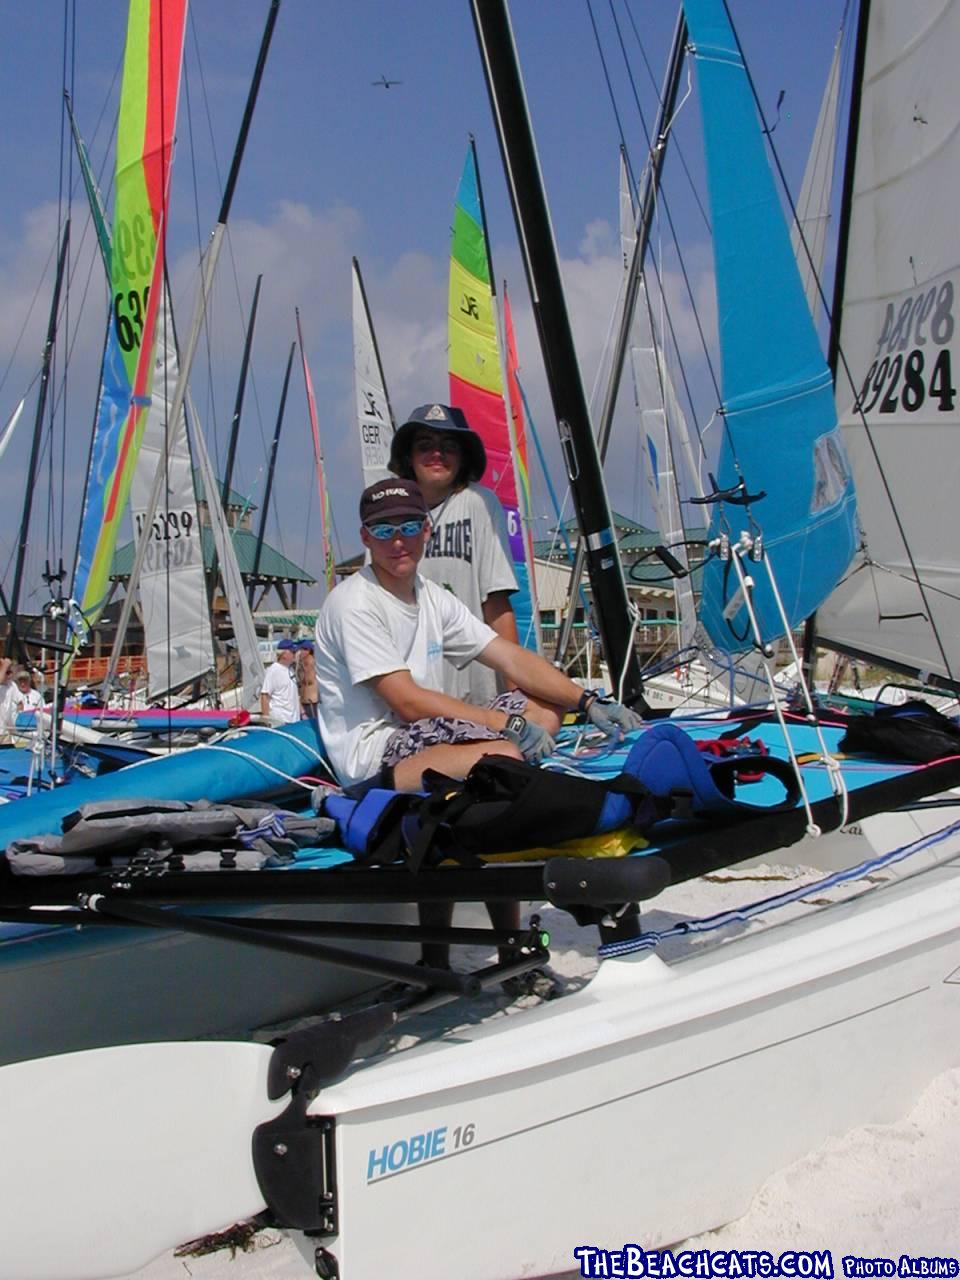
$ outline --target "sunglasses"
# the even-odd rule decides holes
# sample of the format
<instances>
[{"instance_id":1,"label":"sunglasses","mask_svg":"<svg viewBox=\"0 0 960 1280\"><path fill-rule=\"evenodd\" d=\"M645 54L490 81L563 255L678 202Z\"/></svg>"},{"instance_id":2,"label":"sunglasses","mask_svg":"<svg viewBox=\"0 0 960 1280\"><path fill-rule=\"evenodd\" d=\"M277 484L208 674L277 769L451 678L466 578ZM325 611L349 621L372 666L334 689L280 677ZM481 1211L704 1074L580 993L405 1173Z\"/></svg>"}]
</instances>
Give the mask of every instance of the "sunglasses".
<instances>
[{"instance_id":1,"label":"sunglasses","mask_svg":"<svg viewBox=\"0 0 960 1280\"><path fill-rule=\"evenodd\" d=\"M426 522L425 518L419 518L410 520L397 524L388 524L364 525L373 538L382 541L392 540L398 534L405 538L412 538L421 533Z\"/></svg>"},{"instance_id":2,"label":"sunglasses","mask_svg":"<svg viewBox=\"0 0 960 1280\"><path fill-rule=\"evenodd\" d=\"M437 451L447 454L458 454L461 450L460 442L449 436L435 438L423 437L415 439L413 446L414 450L419 453L429 453Z\"/></svg>"}]
</instances>

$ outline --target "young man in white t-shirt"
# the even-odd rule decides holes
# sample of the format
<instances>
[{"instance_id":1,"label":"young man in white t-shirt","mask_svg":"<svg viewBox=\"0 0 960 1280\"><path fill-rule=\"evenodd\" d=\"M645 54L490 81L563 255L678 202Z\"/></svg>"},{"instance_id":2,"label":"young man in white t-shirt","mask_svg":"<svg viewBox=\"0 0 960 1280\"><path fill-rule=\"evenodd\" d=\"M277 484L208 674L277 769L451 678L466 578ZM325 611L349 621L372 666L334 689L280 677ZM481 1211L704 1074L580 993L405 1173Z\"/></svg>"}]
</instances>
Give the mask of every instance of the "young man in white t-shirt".
<instances>
[{"instance_id":1,"label":"young man in white t-shirt","mask_svg":"<svg viewBox=\"0 0 960 1280\"><path fill-rule=\"evenodd\" d=\"M488 468L483 439L470 426L461 408L435 403L416 407L397 429L391 441L390 470L397 475L417 482L428 505L431 528L419 569L422 576L442 586L463 602L474 616L488 623L498 635L516 642L519 636L510 597L518 588L504 507L493 491L479 483ZM475 705L488 705L497 693L496 673L477 662L459 670L448 663L445 668L444 691Z\"/></svg>"},{"instance_id":2,"label":"young man in white t-shirt","mask_svg":"<svg viewBox=\"0 0 960 1280\"><path fill-rule=\"evenodd\" d=\"M316 668L319 693L319 721L325 748L342 786L355 788L376 783L404 791L419 790L426 768L461 779L483 755L502 754L535 762L551 752L564 709L579 708L595 726L612 735L640 726L641 717L614 702L605 702L581 688L538 655L499 635L451 593L417 572L431 528L424 495L415 481L393 477L368 487L360 498L361 537L371 562L332 591L321 608L316 627ZM444 692L444 659L461 668L476 660L503 676L510 689L485 707L471 704ZM450 924L450 912L443 904L433 904L433 910L421 911L423 923ZM437 966L447 962L448 948L435 944L424 948L424 958ZM541 971L544 990L529 987L534 994L555 994L553 979Z\"/></svg>"},{"instance_id":3,"label":"young man in white t-shirt","mask_svg":"<svg viewBox=\"0 0 960 1280\"><path fill-rule=\"evenodd\" d=\"M640 726L641 717L614 702L602 702L537 655L500 636L447 591L419 575L418 566L430 528L425 499L415 481L390 478L368 487L360 497L361 539L370 553L370 564L332 591L319 613L316 630L316 666L320 698L319 721L327 754L344 787L376 780L400 790L419 790L425 768L462 778L484 754L504 754L535 761L550 753L563 711L579 707L595 725L611 735ZM502 675L512 689L487 707L474 706L443 692L443 658L460 667L477 660Z\"/></svg>"},{"instance_id":4,"label":"young man in white t-shirt","mask_svg":"<svg viewBox=\"0 0 960 1280\"><path fill-rule=\"evenodd\" d=\"M302 716L295 667L298 645L290 639L281 639L276 646L276 661L266 669L260 695L261 714L270 720L272 726L297 722Z\"/></svg>"}]
</instances>

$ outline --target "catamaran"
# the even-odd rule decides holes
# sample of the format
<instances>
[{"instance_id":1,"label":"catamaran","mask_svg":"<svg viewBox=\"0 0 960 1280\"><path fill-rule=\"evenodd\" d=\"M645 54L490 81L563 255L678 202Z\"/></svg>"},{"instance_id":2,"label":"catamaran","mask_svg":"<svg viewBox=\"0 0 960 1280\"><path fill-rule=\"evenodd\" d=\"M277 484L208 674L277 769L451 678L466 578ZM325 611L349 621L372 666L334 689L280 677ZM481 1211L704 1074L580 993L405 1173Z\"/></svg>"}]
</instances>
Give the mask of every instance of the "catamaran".
<instances>
[{"instance_id":1,"label":"catamaran","mask_svg":"<svg viewBox=\"0 0 960 1280\"><path fill-rule=\"evenodd\" d=\"M841 720L775 704L728 718L653 723L611 755L571 736L551 765L590 779L617 776L637 748L661 818L633 835L631 857L589 857L588 847L412 869L401 850L359 863L344 849L315 850L282 869L189 871L167 860L60 876L3 876L4 912L59 912L71 925L104 917L237 933L199 908L211 902L487 901L495 897L550 903L601 934L599 973L578 991L515 1016L463 1022L450 1034L384 1054L384 1040L422 1005L407 996L349 1010L258 1044L255 1040L116 1045L13 1062L0 1068L0 1118L7 1155L0 1178L4 1247L0 1276L84 1278L127 1273L175 1243L264 1212L294 1233L315 1274L349 1280L392 1272L446 1280L452 1265L481 1280L567 1272L582 1244L665 1246L738 1216L764 1178L831 1134L902 1115L931 1076L960 1061L957 1027L960 960L960 764L955 727L919 712ZM952 571L926 502L892 533L891 500L916 479L905 466L892 489L871 480L908 430L944 447L938 483L954 475L943 428L956 422L952 359L957 234L926 184L950 171L959 139L952 80L960 36L958 0L861 4L838 299L841 427L769 169L744 64L722 0L686 0L673 45L693 55L704 119L721 310L726 436L714 484L703 624L714 647L752 647L768 662L770 640L816 609L832 643L885 656L955 687ZM575 487L598 472L505 3L471 0L550 381ZM761 858L780 867L786 886L708 916L691 916L674 890L703 873ZM603 492L576 495L596 600L625 604ZM501 979L495 965L476 973L418 971L429 1002ZM607 656L629 694L634 681L625 614L603 633ZM517 963L543 962L543 922L532 922ZM508 1212L477 1217L493 1187ZM429 1247L409 1229L429 1205ZM759 422L777 433L777 451L757 439Z\"/></svg>"}]
</instances>

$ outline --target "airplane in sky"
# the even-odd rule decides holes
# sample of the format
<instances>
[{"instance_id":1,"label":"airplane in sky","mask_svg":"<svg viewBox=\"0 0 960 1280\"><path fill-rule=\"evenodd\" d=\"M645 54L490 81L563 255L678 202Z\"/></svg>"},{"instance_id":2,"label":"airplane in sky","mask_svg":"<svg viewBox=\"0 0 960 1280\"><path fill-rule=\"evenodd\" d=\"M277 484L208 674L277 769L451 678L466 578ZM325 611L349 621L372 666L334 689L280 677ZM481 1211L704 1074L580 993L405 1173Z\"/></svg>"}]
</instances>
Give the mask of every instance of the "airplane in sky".
<instances>
[{"instance_id":1,"label":"airplane in sky","mask_svg":"<svg viewBox=\"0 0 960 1280\"><path fill-rule=\"evenodd\" d=\"M382 87L388 90L391 86L402 84L403 81L387 79L385 75L382 74L378 80L371 82L371 86Z\"/></svg>"}]
</instances>

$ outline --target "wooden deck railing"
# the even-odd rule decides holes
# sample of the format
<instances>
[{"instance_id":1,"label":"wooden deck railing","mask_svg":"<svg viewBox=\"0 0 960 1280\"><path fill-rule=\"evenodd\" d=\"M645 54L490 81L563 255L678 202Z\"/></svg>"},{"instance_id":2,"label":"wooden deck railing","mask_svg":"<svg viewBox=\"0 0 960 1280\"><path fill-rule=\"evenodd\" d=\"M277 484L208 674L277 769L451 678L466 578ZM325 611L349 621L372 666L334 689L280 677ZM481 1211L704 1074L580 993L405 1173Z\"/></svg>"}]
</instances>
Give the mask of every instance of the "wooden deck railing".
<instances>
[{"instance_id":1,"label":"wooden deck railing","mask_svg":"<svg viewBox=\"0 0 960 1280\"><path fill-rule=\"evenodd\" d=\"M73 688L79 685L99 686L106 676L110 661L109 655L100 658L80 657L73 660L70 670L69 683ZM135 675L142 678L146 673L146 664L143 655L125 655L120 657L118 665L118 673L122 675ZM51 659L43 667L45 679L52 681L55 671L55 663Z\"/></svg>"}]
</instances>

